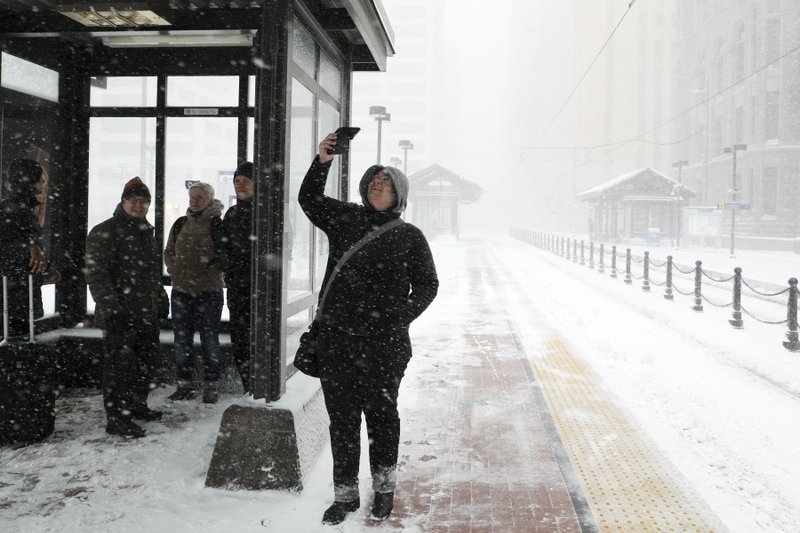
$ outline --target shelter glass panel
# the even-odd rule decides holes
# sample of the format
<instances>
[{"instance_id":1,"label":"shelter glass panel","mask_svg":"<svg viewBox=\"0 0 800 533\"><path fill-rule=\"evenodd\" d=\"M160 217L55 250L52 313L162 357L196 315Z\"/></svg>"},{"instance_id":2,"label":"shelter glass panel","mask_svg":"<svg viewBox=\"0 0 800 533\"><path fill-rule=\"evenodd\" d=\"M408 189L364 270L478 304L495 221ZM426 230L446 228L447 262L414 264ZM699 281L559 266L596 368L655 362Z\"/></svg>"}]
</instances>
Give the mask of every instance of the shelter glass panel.
<instances>
[{"instance_id":1,"label":"shelter glass panel","mask_svg":"<svg viewBox=\"0 0 800 533\"><path fill-rule=\"evenodd\" d=\"M234 170L237 162L237 118L189 118L178 117L166 119L166 147L164 186L164 244L174 221L186 213L188 206L188 188L193 182L200 181L210 184L215 189L215 196L225 204L230 195L234 195L232 182L229 178Z\"/></svg>"},{"instance_id":2,"label":"shelter glass panel","mask_svg":"<svg viewBox=\"0 0 800 533\"><path fill-rule=\"evenodd\" d=\"M113 77L102 77L92 78L90 93L90 106L95 107L155 107L157 97L157 76L115 76Z\"/></svg>"},{"instance_id":3,"label":"shelter glass panel","mask_svg":"<svg viewBox=\"0 0 800 533\"><path fill-rule=\"evenodd\" d=\"M88 229L111 217L119 202L125 182L138 175L153 193L155 189L155 165L156 119L152 118L90 118L88 210ZM87 287L87 309L90 313L94 311L95 304ZM147 216L148 221L153 225L155 210L152 203Z\"/></svg>"},{"instance_id":4,"label":"shelter glass panel","mask_svg":"<svg viewBox=\"0 0 800 533\"><path fill-rule=\"evenodd\" d=\"M312 92L296 79L293 79L291 97L291 128L288 206L285 223L289 232L287 246L289 256L287 294L287 302L311 293L311 261L312 225L300 208L297 199L300 185L314 153L314 135L313 108L314 98Z\"/></svg>"},{"instance_id":5,"label":"shelter glass panel","mask_svg":"<svg viewBox=\"0 0 800 533\"><path fill-rule=\"evenodd\" d=\"M322 87L335 98L337 102L341 100L341 73L339 69L326 53L321 52L320 59L320 63L319 82Z\"/></svg>"},{"instance_id":6,"label":"shelter glass panel","mask_svg":"<svg viewBox=\"0 0 800 533\"><path fill-rule=\"evenodd\" d=\"M88 223L89 229L112 215L115 207L120 201L120 197L125 183L136 175L150 188L154 197L155 185L155 164L156 118L130 118L114 117L112 118L90 118L89 168ZM153 204L146 218L154 224L154 209Z\"/></svg>"},{"instance_id":7,"label":"shelter glass panel","mask_svg":"<svg viewBox=\"0 0 800 533\"><path fill-rule=\"evenodd\" d=\"M297 65L310 76L314 77L316 68L316 44L310 33L296 20L293 25L292 58Z\"/></svg>"},{"instance_id":8,"label":"shelter glass panel","mask_svg":"<svg viewBox=\"0 0 800 533\"><path fill-rule=\"evenodd\" d=\"M213 106L234 107L238 106L239 76L169 76L167 80L167 105L172 107L191 106Z\"/></svg>"},{"instance_id":9,"label":"shelter glass panel","mask_svg":"<svg viewBox=\"0 0 800 533\"><path fill-rule=\"evenodd\" d=\"M0 86L20 92L55 102L59 101L59 73L55 71L2 51L0 55Z\"/></svg>"}]
</instances>

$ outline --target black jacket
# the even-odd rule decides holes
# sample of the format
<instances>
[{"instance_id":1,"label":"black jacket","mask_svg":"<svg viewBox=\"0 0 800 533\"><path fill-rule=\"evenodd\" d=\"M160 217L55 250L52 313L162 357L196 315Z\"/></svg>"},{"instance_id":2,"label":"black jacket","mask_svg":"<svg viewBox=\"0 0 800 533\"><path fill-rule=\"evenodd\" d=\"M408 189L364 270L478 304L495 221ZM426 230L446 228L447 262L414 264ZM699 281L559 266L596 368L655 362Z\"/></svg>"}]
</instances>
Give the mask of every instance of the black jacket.
<instances>
[{"instance_id":1,"label":"black jacket","mask_svg":"<svg viewBox=\"0 0 800 533\"><path fill-rule=\"evenodd\" d=\"M86 248L86 279L96 304L95 319L98 326L103 327L109 317L116 317L122 320L142 320L157 323L159 317L166 318L169 308L169 301L161 281L161 264L155 239L153 226L145 219L129 216L119 204L111 218L95 226L88 234Z\"/></svg>"},{"instance_id":2,"label":"black jacket","mask_svg":"<svg viewBox=\"0 0 800 533\"><path fill-rule=\"evenodd\" d=\"M250 200L237 200L237 203L226 211L223 221L223 247L225 259L224 269L225 273L225 283L229 290L229 298L232 292L239 293L243 292L249 295L250 291L252 242L250 237L252 233L252 199Z\"/></svg>"},{"instance_id":3,"label":"black jacket","mask_svg":"<svg viewBox=\"0 0 800 533\"><path fill-rule=\"evenodd\" d=\"M438 279L430 248L422 232L412 224L405 223L369 242L346 262L330 288L319 320L323 323L357 335L386 335L407 330L410 324L430 305L438 292ZM308 218L327 235L329 242L329 256L323 283L323 289L339 257L371 230L401 216L396 212L378 212L370 207L341 201L323 195L330 164L322 164L315 158L303 181L299 193L299 202Z\"/></svg>"}]
</instances>

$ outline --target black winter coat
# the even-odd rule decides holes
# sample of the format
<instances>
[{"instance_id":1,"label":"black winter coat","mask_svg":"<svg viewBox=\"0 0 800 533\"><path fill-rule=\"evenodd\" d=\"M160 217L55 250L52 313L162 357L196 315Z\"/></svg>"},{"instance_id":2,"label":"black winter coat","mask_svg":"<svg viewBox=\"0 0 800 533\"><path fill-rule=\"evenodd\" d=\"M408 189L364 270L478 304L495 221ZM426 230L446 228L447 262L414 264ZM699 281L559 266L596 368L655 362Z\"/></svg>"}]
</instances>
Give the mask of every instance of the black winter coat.
<instances>
[{"instance_id":1,"label":"black winter coat","mask_svg":"<svg viewBox=\"0 0 800 533\"><path fill-rule=\"evenodd\" d=\"M86 248L86 278L95 304L95 322L100 327L107 326L106 322L109 317L125 321L141 320L157 323L159 317L166 318L169 310L169 301L161 281L161 263L154 235L154 228L146 219L133 217L125 213L120 203L111 218L95 226L88 234Z\"/></svg>"},{"instance_id":2,"label":"black winter coat","mask_svg":"<svg viewBox=\"0 0 800 533\"><path fill-rule=\"evenodd\" d=\"M252 231L252 200L237 200L237 204L231 207L226 211L223 221L224 234L223 239L223 245L225 260L225 283L228 288L229 299L233 293L238 294L242 293L249 296L250 292L252 243L251 239Z\"/></svg>"},{"instance_id":3,"label":"black winter coat","mask_svg":"<svg viewBox=\"0 0 800 533\"><path fill-rule=\"evenodd\" d=\"M361 336L393 334L406 331L411 323L430 305L438 292L438 279L430 247L422 232L412 224L405 223L372 240L347 260L328 293L319 321L330 326ZM329 255L323 283L324 287L336 263L349 248L372 230L400 216L394 212L378 212L370 207L342 201L323 195L330 164L321 164L316 157L303 181L299 193L299 203L311 222L325 232L329 240Z\"/></svg>"}]
</instances>

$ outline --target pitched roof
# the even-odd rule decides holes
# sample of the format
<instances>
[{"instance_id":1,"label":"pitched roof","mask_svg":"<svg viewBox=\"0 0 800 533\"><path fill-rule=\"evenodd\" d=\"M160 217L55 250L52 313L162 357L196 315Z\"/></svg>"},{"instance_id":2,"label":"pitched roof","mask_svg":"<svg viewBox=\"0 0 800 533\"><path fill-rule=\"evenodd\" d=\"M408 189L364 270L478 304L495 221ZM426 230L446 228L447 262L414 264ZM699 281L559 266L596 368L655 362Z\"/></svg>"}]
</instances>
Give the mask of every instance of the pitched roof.
<instances>
[{"instance_id":1,"label":"pitched roof","mask_svg":"<svg viewBox=\"0 0 800 533\"><path fill-rule=\"evenodd\" d=\"M697 194L694 190L672 179L650 167L646 167L617 177L578 194L578 200L588 200L598 198L616 198L629 196L648 197L646 196L660 197L673 195L677 187L681 189L683 197L692 197Z\"/></svg>"},{"instance_id":2,"label":"pitched roof","mask_svg":"<svg viewBox=\"0 0 800 533\"><path fill-rule=\"evenodd\" d=\"M410 188L410 196L425 195L458 195L461 203L469 203L478 201L482 192L482 188L474 183L437 164L433 164L409 176Z\"/></svg>"}]
</instances>

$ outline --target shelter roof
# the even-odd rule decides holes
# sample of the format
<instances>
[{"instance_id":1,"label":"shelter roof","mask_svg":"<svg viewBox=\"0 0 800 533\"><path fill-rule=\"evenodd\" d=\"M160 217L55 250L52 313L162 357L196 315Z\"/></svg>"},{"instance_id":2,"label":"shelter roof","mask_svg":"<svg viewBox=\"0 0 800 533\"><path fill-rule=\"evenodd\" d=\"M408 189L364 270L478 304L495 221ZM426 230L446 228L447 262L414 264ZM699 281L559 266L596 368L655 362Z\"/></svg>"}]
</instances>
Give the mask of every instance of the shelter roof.
<instances>
[{"instance_id":1,"label":"shelter roof","mask_svg":"<svg viewBox=\"0 0 800 533\"><path fill-rule=\"evenodd\" d=\"M650 167L646 167L616 177L597 186L582 192L577 197L581 200L589 200L601 198L608 199L630 198L635 197L640 200L645 198L660 199L674 197L680 190L680 195L685 198L696 196L696 192L692 189Z\"/></svg>"},{"instance_id":2,"label":"shelter roof","mask_svg":"<svg viewBox=\"0 0 800 533\"><path fill-rule=\"evenodd\" d=\"M461 203L470 203L478 201L482 192L482 188L474 183L437 164L433 164L409 176L411 187L410 192L411 196L434 195L458 196Z\"/></svg>"},{"instance_id":3,"label":"shelter roof","mask_svg":"<svg viewBox=\"0 0 800 533\"><path fill-rule=\"evenodd\" d=\"M62 40L104 46L119 46L136 47L135 40L153 43L160 38L163 47L176 46L180 35L187 37L193 35L221 42L234 43L237 39L254 33L260 27L265 16L264 7L272 4L270 0L0 0L0 39L15 39ZM354 71L386 70L386 58L394 55L394 36L380 0L306 0L294 11L323 29L334 44L339 47L350 60Z\"/></svg>"}]
</instances>

